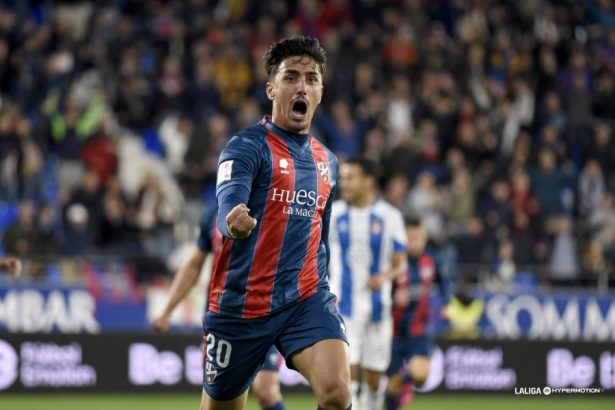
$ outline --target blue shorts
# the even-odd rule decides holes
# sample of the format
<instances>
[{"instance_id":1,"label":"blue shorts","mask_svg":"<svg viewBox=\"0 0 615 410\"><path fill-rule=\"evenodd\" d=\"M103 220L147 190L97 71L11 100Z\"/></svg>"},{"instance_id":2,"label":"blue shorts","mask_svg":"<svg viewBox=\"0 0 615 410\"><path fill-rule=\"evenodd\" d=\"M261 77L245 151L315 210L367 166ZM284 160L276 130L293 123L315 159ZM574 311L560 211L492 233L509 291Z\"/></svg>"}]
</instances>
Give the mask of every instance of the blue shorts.
<instances>
[{"instance_id":1,"label":"blue shorts","mask_svg":"<svg viewBox=\"0 0 615 410\"><path fill-rule=\"evenodd\" d=\"M422 356L429 357L433 343L433 338L430 334L425 334L420 336L406 336L394 337L392 346L391 359L389 366L386 373L389 376L396 374L401 370L405 363L415 356Z\"/></svg>"},{"instance_id":2,"label":"blue shorts","mask_svg":"<svg viewBox=\"0 0 615 410\"><path fill-rule=\"evenodd\" d=\"M257 372L263 364L271 347L275 346L284 357L288 367L292 369L292 355L324 339L339 339L347 342L343 320L336 310L335 296L327 290L319 290L315 295L266 316L253 319L242 319L209 312L205 315L204 326L206 345L203 386L210 397L220 401L229 400L239 396L250 386Z\"/></svg>"}]
</instances>

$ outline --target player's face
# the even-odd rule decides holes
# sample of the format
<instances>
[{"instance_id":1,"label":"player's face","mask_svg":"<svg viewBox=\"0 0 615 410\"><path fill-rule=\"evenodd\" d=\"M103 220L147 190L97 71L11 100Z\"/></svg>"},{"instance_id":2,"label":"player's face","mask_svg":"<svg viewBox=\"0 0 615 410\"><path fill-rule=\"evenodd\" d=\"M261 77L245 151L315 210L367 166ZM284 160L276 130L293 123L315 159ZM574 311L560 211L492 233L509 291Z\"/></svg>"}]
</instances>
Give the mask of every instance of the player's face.
<instances>
[{"instance_id":1,"label":"player's face","mask_svg":"<svg viewBox=\"0 0 615 410\"><path fill-rule=\"evenodd\" d=\"M307 133L316 107L320 104L323 92L322 76L314 59L307 56L296 56L287 58L281 62L272 81L268 82L266 88L268 97L273 101L272 121L278 126L288 131L299 133Z\"/></svg>"},{"instance_id":2,"label":"player's face","mask_svg":"<svg viewBox=\"0 0 615 410\"><path fill-rule=\"evenodd\" d=\"M406 227L407 241L407 248L408 254L412 257L416 257L420 256L423 252L425 248L427 241L427 235L425 230L423 227L409 226Z\"/></svg>"},{"instance_id":3,"label":"player's face","mask_svg":"<svg viewBox=\"0 0 615 410\"><path fill-rule=\"evenodd\" d=\"M370 188L369 183L369 178L364 173L360 166L353 164L342 164L340 168L340 188L342 196L348 203L353 204L360 201L368 193Z\"/></svg>"}]
</instances>

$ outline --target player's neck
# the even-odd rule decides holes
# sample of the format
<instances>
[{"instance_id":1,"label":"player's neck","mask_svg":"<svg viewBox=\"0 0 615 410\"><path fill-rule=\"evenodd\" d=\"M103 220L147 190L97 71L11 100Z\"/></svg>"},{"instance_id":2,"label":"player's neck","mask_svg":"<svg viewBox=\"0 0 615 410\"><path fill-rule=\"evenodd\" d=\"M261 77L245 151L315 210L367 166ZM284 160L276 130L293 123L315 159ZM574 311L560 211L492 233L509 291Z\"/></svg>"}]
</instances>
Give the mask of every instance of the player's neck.
<instances>
[{"instance_id":1,"label":"player's neck","mask_svg":"<svg viewBox=\"0 0 615 410\"><path fill-rule=\"evenodd\" d=\"M359 198L351 204L353 207L360 208L364 208L369 207L373 203L375 199L375 195L371 193L369 193Z\"/></svg>"},{"instance_id":2,"label":"player's neck","mask_svg":"<svg viewBox=\"0 0 615 410\"><path fill-rule=\"evenodd\" d=\"M282 115L277 115L274 111L269 119L272 124L280 130L292 136L301 136L306 137L309 133L309 129L311 121L304 130L297 131L289 130L289 126L284 123L281 119Z\"/></svg>"}]
</instances>

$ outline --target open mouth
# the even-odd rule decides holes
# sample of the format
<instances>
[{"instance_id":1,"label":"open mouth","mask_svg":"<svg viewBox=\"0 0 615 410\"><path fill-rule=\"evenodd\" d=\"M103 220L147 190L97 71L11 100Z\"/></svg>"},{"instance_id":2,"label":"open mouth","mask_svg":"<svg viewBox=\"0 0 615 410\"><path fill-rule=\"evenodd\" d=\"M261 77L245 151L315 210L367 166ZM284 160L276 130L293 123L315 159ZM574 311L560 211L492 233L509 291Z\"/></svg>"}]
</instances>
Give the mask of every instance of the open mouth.
<instances>
[{"instance_id":1,"label":"open mouth","mask_svg":"<svg viewBox=\"0 0 615 410\"><path fill-rule=\"evenodd\" d=\"M292 105L292 113L298 116L304 116L307 112L307 104L306 102L301 100L296 100Z\"/></svg>"}]
</instances>

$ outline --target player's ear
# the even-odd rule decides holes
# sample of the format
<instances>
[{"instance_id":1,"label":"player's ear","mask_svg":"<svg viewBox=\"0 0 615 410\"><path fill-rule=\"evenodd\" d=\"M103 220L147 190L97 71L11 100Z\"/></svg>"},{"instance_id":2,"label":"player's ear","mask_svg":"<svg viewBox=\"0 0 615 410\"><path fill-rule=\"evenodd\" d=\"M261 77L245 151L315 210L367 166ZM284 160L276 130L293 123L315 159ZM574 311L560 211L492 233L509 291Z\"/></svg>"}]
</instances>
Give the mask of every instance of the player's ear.
<instances>
[{"instance_id":1,"label":"player's ear","mask_svg":"<svg viewBox=\"0 0 615 410\"><path fill-rule=\"evenodd\" d=\"M266 87L266 92L269 100L273 100L274 98L274 94L273 85L271 82L267 82Z\"/></svg>"}]
</instances>

